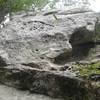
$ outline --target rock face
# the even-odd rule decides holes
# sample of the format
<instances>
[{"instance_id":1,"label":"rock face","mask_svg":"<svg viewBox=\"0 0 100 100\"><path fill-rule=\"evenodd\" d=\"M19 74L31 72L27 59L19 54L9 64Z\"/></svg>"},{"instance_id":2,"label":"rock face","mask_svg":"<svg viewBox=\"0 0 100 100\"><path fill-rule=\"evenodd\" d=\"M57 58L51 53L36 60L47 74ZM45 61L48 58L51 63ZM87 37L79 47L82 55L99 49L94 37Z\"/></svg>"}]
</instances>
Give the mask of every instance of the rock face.
<instances>
[{"instance_id":1,"label":"rock face","mask_svg":"<svg viewBox=\"0 0 100 100\"><path fill-rule=\"evenodd\" d=\"M3 86L5 85L0 85L0 99L3 100L17 100L15 99L24 100L64 100L62 99L57 99L46 96L37 94L29 94L29 92L27 91L20 91L11 87Z\"/></svg>"},{"instance_id":2,"label":"rock face","mask_svg":"<svg viewBox=\"0 0 100 100\"><path fill-rule=\"evenodd\" d=\"M3 58L5 59L7 63L13 64L20 63L26 63L44 61L49 61L57 63L61 61L60 60L64 59L68 59L71 55L72 57L72 53L74 50L74 46L85 44L91 42L93 42L95 38L94 35L95 27L96 17L93 12L90 12L86 13L79 14L65 15L57 15L58 19L56 21L52 15L45 16L39 15L35 16L31 16L25 17L21 15L16 15L14 19L6 26L1 30L0 31L0 51L3 53L0 55L3 60ZM86 51L87 54L90 48L89 49Z\"/></svg>"},{"instance_id":3,"label":"rock face","mask_svg":"<svg viewBox=\"0 0 100 100\"><path fill-rule=\"evenodd\" d=\"M38 93L47 95L53 97L62 98L70 100L95 100L94 95L93 97L93 92L88 83L81 79L75 77L74 75L66 73L65 74L61 73L47 71L31 68L23 66L18 66L20 65L14 66L15 65L11 66L10 66L3 68L0 69L1 73L0 74L0 79L1 83L21 89L28 90L33 93Z\"/></svg>"},{"instance_id":4,"label":"rock face","mask_svg":"<svg viewBox=\"0 0 100 100\"><path fill-rule=\"evenodd\" d=\"M38 14L35 16L25 16L24 14L14 15L12 21L7 24L4 28L0 29L0 82L7 85L22 89L28 90L32 92L48 95L54 97L67 98L65 99L72 100L95 100L95 97L92 91L91 86L90 84L75 76L77 75L73 74L74 73L62 72L56 70L61 66L57 64L64 64L68 61L78 59L82 59L87 56L91 48L94 47L95 37L95 31L96 15L92 12L83 12L85 13L80 13L67 15L61 14L56 14L57 19L55 19L55 18L52 14L44 16L43 14Z\"/></svg>"}]
</instances>

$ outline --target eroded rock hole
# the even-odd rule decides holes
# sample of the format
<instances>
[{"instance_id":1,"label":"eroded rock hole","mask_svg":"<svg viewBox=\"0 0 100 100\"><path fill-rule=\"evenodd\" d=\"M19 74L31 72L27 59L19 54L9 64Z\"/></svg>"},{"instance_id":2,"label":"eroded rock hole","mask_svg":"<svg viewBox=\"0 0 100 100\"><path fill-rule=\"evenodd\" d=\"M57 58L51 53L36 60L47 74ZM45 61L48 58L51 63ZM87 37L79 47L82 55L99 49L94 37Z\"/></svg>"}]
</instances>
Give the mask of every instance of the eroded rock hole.
<instances>
[{"instance_id":1,"label":"eroded rock hole","mask_svg":"<svg viewBox=\"0 0 100 100\"><path fill-rule=\"evenodd\" d=\"M0 58L0 67L8 66L7 65L7 64L5 60L1 57Z\"/></svg>"},{"instance_id":2,"label":"eroded rock hole","mask_svg":"<svg viewBox=\"0 0 100 100\"><path fill-rule=\"evenodd\" d=\"M32 62L31 63L27 63L26 65L26 63L22 63L22 65L27 66L34 68L39 68L39 65L36 64Z\"/></svg>"},{"instance_id":3,"label":"eroded rock hole","mask_svg":"<svg viewBox=\"0 0 100 100\"><path fill-rule=\"evenodd\" d=\"M75 45L71 46L73 47L72 54L73 59L77 59L80 60L88 56L92 48L95 48L95 43L91 42L86 43L77 45Z\"/></svg>"},{"instance_id":4,"label":"eroded rock hole","mask_svg":"<svg viewBox=\"0 0 100 100\"><path fill-rule=\"evenodd\" d=\"M92 48L95 48L95 43L93 39L95 38L94 35L95 34L91 31L89 31L86 27L82 27L77 29L76 29L69 40L69 44L70 43L72 47L72 51L69 53L67 52L62 54L58 56L54 59L54 63L59 64L65 64L67 62L81 60L87 57L88 57L88 56L90 53Z\"/></svg>"},{"instance_id":5,"label":"eroded rock hole","mask_svg":"<svg viewBox=\"0 0 100 100\"><path fill-rule=\"evenodd\" d=\"M65 64L69 59L71 55L71 53L67 54L69 53L66 52L60 55L55 58L53 63L58 64Z\"/></svg>"},{"instance_id":6,"label":"eroded rock hole","mask_svg":"<svg viewBox=\"0 0 100 100\"><path fill-rule=\"evenodd\" d=\"M38 49L34 50L38 52L39 50Z\"/></svg>"},{"instance_id":7,"label":"eroded rock hole","mask_svg":"<svg viewBox=\"0 0 100 100\"><path fill-rule=\"evenodd\" d=\"M71 59L72 57L75 61L75 59L78 60L76 59L80 60L84 58L89 55L91 49L94 48L95 48L95 44L94 40L95 38L93 33L88 30L84 27L81 28L76 30L71 37L69 42L71 43L72 47L72 52Z\"/></svg>"}]
</instances>

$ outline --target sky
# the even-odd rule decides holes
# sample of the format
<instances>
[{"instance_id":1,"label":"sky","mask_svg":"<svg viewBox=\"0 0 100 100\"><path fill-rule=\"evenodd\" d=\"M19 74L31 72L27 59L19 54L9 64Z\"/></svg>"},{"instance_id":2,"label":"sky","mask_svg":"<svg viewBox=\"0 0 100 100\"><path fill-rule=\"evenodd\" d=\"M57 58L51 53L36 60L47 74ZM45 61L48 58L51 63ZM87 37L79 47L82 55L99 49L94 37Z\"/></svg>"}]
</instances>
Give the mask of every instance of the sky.
<instances>
[{"instance_id":1,"label":"sky","mask_svg":"<svg viewBox=\"0 0 100 100\"><path fill-rule=\"evenodd\" d=\"M83 3L82 2L84 1L85 3L86 0L56 0L57 1L54 7L58 9L65 9L69 7L64 5L65 3L65 1L75 1L74 5L70 7L68 8L71 8L77 7L81 7ZM89 4L90 7L89 8L96 12L100 12L100 0L87 0L89 2L90 6ZM50 0L48 0L52 2L53 1L55 0ZM47 6L48 6L48 5L47 4Z\"/></svg>"},{"instance_id":2,"label":"sky","mask_svg":"<svg viewBox=\"0 0 100 100\"><path fill-rule=\"evenodd\" d=\"M93 11L98 12L100 12L100 0L89 0L91 5L90 7Z\"/></svg>"}]
</instances>

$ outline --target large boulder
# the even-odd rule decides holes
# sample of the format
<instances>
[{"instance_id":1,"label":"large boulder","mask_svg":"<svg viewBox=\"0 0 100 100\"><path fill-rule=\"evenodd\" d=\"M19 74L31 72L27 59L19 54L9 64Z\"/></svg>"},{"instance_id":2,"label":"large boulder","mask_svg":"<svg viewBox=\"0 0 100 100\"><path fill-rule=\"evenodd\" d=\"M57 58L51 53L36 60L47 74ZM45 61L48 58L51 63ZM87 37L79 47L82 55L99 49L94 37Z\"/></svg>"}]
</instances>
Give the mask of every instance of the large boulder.
<instances>
[{"instance_id":1,"label":"large boulder","mask_svg":"<svg viewBox=\"0 0 100 100\"><path fill-rule=\"evenodd\" d=\"M42 70L33 68L27 67L20 65L11 65L6 67L0 68L0 82L5 85L14 87L19 89L28 90L32 93L36 93L43 94L53 97L57 98L61 98L71 100L95 100L95 96L92 89L90 84L87 82L79 78L75 77L75 75L70 73L63 73L54 71L54 72Z\"/></svg>"},{"instance_id":2,"label":"large boulder","mask_svg":"<svg viewBox=\"0 0 100 100\"><path fill-rule=\"evenodd\" d=\"M51 13L46 15L38 13L36 16L32 16L32 13L30 16L26 16L24 13L15 15L13 16L12 21L7 24L4 28L0 29L0 82L3 84L10 86L16 87L16 88L28 90L32 92L48 95L53 97L57 97L64 98L70 100L95 100L95 96L92 89L90 84L86 81L77 77L76 74L67 72L68 71L58 71L58 69L62 70L64 69L58 68L63 65L57 65L62 63L63 64L67 61L69 61L70 57L73 59L73 57L78 55L79 58L83 58L83 56L87 56L90 50L95 42L95 32L96 14L92 12L86 12L82 13L76 13L68 15L64 14Z\"/></svg>"},{"instance_id":3,"label":"large boulder","mask_svg":"<svg viewBox=\"0 0 100 100\"><path fill-rule=\"evenodd\" d=\"M57 21L55 18L52 14L45 16L37 14L36 16L26 16L26 18L24 14L19 15L15 15L11 22L6 26L2 29L0 31L0 52L2 52L0 55L2 59L3 59L9 64L24 63L39 62L49 61L58 63L61 60L68 59L71 55L72 57L72 53L74 50L74 46L75 48L78 44L79 45L85 44L90 42L94 42L95 38L94 36L95 34L95 29L96 15L92 12L87 12L85 13L74 14L68 15L56 15L57 17ZM89 47L85 53L89 53L88 52L90 48Z\"/></svg>"}]
</instances>

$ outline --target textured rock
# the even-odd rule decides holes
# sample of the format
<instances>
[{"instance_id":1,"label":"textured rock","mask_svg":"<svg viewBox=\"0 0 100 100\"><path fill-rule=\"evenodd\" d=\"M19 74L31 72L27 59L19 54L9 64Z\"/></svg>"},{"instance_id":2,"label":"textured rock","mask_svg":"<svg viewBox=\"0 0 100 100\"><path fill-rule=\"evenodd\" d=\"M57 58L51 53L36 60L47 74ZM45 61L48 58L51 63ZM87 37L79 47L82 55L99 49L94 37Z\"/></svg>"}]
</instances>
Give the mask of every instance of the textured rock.
<instances>
[{"instance_id":1,"label":"textured rock","mask_svg":"<svg viewBox=\"0 0 100 100\"><path fill-rule=\"evenodd\" d=\"M100 81L100 74L92 74L89 76L91 80Z\"/></svg>"},{"instance_id":2,"label":"textured rock","mask_svg":"<svg viewBox=\"0 0 100 100\"><path fill-rule=\"evenodd\" d=\"M97 16L96 29L95 28L96 31L96 39L97 43L99 43L100 45L100 13L98 14L97 15Z\"/></svg>"},{"instance_id":3,"label":"textured rock","mask_svg":"<svg viewBox=\"0 0 100 100\"><path fill-rule=\"evenodd\" d=\"M37 16L26 16L26 18L23 14L21 15L15 15L12 21L0 31L0 50L4 52L5 52L5 58L7 61L7 62L12 64L19 63L29 63L39 61L51 61L57 63L61 60L66 59L71 56L74 49L74 46L72 45L83 44L89 42L93 42L94 40L94 35L96 16L93 12L88 12L84 13L68 15L57 15L58 19L56 21L52 15L45 16L37 14ZM89 47L86 53L88 53L88 52L90 48Z\"/></svg>"},{"instance_id":4,"label":"textured rock","mask_svg":"<svg viewBox=\"0 0 100 100\"><path fill-rule=\"evenodd\" d=\"M92 89L88 83L88 82L85 81L81 79L75 77L73 74L69 73L65 73L53 72L41 70L27 67L20 65L14 66L8 66L4 68L0 68L0 82L9 86L12 86L20 89L27 90L28 90L33 93L38 93L47 95L53 97L65 98L69 100L95 100L92 90Z\"/></svg>"},{"instance_id":5,"label":"textured rock","mask_svg":"<svg viewBox=\"0 0 100 100\"><path fill-rule=\"evenodd\" d=\"M56 64L63 64L70 60L70 57L75 58L74 61L77 57L79 59L87 56L91 48L94 47L95 39L95 31L96 15L92 12L86 12L82 13L81 13L66 15L56 14L57 20L52 15L52 14L44 16L42 13L40 16L39 12L36 16L25 16L25 14L18 14L14 16L13 17L11 22L7 24L4 28L0 29L0 78L0 82L6 85L11 86L22 89L28 90L32 92L48 95L54 97L67 98L70 100L95 100L94 95L92 92L91 85L87 82L77 77L76 76L75 74L67 72L66 71L65 67ZM70 66L65 65L68 67ZM59 69L60 71L57 70Z\"/></svg>"},{"instance_id":6,"label":"textured rock","mask_svg":"<svg viewBox=\"0 0 100 100\"><path fill-rule=\"evenodd\" d=\"M5 85L0 85L0 100L64 100L62 99L55 99L47 96L36 94L31 94L27 91L22 91L15 89L11 87L3 86Z\"/></svg>"}]
</instances>

